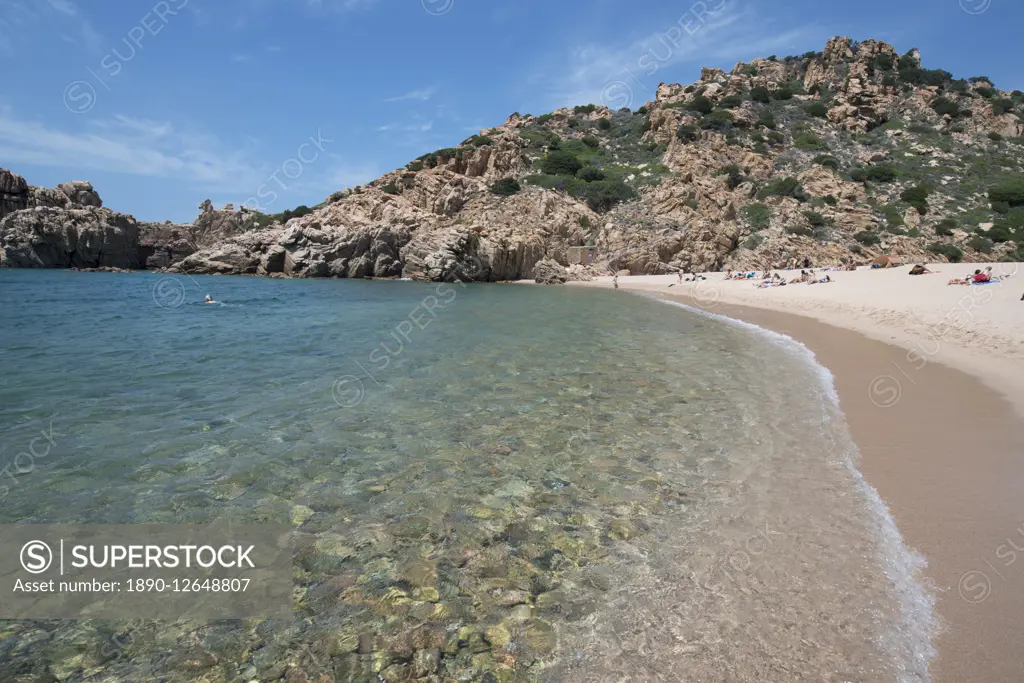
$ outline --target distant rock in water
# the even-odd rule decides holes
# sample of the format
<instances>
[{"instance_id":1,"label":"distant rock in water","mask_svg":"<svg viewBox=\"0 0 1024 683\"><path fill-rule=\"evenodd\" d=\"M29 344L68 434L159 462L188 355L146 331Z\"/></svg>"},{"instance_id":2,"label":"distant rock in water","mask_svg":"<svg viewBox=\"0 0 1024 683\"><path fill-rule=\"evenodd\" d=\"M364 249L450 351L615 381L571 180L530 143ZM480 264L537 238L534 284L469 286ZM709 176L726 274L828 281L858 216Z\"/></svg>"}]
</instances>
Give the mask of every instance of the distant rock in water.
<instances>
[{"instance_id":1,"label":"distant rock in water","mask_svg":"<svg viewBox=\"0 0 1024 683\"><path fill-rule=\"evenodd\" d=\"M71 209L39 207L10 213L0 223L0 264L4 267L27 268L109 268L138 269L138 223L130 216L94 207Z\"/></svg>"},{"instance_id":2,"label":"distant rock in water","mask_svg":"<svg viewBox=\"0 0 1024 683\"><path fill-rule=\"evenodd\" d=\"M138 226L133 217L101 208L102 201L90 183L83 181L64 183L53 189L30 186L21 176L0 168L0 266L22 268L52 268L57 267L138 269Z\"/></svg>"},{"instance_id":3,"label":"distant rock in water","mask_svg":"<svg viewBox=\"0 0 1024 683\"><path fill-rule=\"evenodd\" d=\"M104 209L102 200L91 184L85 181L65 182L52 189L30 186L23 177L5 169L0 169L0 267L23 268L60 268L133 270L166 268L204 248L252 229L252 215L248 211L216 210L207 202L201 215L191 224L137 222L132 216Z\"/></svg>"}]
</instances>

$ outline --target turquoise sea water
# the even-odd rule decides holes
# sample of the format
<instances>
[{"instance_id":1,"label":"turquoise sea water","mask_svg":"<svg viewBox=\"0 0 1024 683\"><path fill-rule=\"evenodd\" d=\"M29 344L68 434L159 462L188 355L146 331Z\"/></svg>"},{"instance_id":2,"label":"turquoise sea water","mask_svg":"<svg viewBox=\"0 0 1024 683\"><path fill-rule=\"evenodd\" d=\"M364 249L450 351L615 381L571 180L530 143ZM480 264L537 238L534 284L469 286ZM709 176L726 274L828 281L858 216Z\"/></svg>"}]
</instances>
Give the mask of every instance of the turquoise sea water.
<instances>
[{"instance_id":1,"label":"turquoise sea water","mask_svg":"<svg viewBox=\"0 0 1024 683\"><path fill-rule=\"evenodd\" d=\"M853 468L857 459L827 378L798 344L756 330L623 292L512 286L0 271L0 466L7 465L42 428L53 426L56 448L9 484L0 506L0 523L136 523L283 522L298 529L294 622L0 622L0 680L224 680L307 680L562 681L926 681L931 615L929 600L912 579L915 559L904 550L884 508ZM117 658L96 654L113 633L126 644Z\"/></svg>"}]
</instances>

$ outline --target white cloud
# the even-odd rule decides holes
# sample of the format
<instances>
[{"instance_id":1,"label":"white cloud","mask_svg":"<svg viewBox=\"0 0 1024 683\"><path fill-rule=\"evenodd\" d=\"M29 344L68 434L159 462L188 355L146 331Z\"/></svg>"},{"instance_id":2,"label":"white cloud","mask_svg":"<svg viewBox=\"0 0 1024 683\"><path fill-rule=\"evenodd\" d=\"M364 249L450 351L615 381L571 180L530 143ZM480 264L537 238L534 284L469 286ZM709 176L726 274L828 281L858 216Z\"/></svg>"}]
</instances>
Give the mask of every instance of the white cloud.
<instances>
[{"instance_id":1,"label":"white cloud","mask_svg":"<svg viewBox=\"0 0 1024 683\"><path fill-rule=\"evenodd\" d=\"M348 163L336 155L330 155L336 160L325 176L325 183L327 191L332 192L338 190L365 184L381 176L383 172L379 167L373 164Z\"/></svg>"},{"instance_id":2,"label":"white cloud","mask_svg":"<svg viewBox=\"0 0 1024 683\"><path fill-rule=\"evenodd\" d=\"M433 120L424 122L407 124L396 124L394 123L382 125L375 129L378 132L403 132L407 133L424 132L430 131L433 127Z\"/></svg>"},{"instance_id":3,"label":"white cloud","mask_svg":"<svg viewBox=\"0 0 1024 683\"><path fill-rule=\"evenodd\" d=\"M338 10L342 10L347 11L367 8L376 4L379 0L306 0L306 4L310 7L317 9Z\"/></svg>"},{"instance_id":4,"label":"white cloud","mask_svg":"<svg viewBox=\"0 0 1024 683\"><path fill-rule=\"evenodd\" d=\"M33 29L59 30L58 35L66 41L76 45L80 44L90 51L98 51L102 48L103 38L82 13L76 4L70 0L38 0L34 3L23 0L0 0L0 50L11 51L18 45L30 40Z\"/></svg>"},{"instance_id":5,"label":"white cloud","mask_svg":"<svg viewBox=\"0 0 1024 683\"><path fill-rule=\"evenodd\" d=\"M121 116L96 121L81 131L60 130L39 122L19 119L8 109L0 112L0 157L12 165L21 163L86 171L91 170L134 175L180 179L216 189L245 191L261 181L265 170L248 158L250 150L232 149L215 138L201 133L179 131L169 123Z\"/></svg>"},{"instance_id":6,"label":"white cloud","mask_svg":"<svg viewBox=\"0 0 1024 683\"><path fill-rule=\"evenodd\" d=\"M245 54L233 54L231 57L231 61L238 63L246 63L252 61L252 56Z\"/></svg>"},{"instance_id":7,"label":"white cloud","mask_svg":"<svg viewBox=\"0 0 1024 683\"><path fill-rule=\"evenodd\" d=\"M533 85L544 89L549 106L555 107L594 102L620 106L628 93L633 107L653 97L659 82L669 78L662 71L681 64L728 66L742 58L763 56L800 44L803 39L821 32L808 27L795 28L785 32L766 30L766 20L752 8L729 0L717 12L704 14L699 21L691 10L668 22L655 33L621 44L588 44L579 46L567 55L546 61L543 73L533 76Z\"/></svg>"},{"instance_id":8,"label":"white cloud","mask_svg":"<svg viewBox=\"0 0 1024 683\"><path fill-rule=\"evenodd\" d=\"M436 92L436 88L431 87L411 91L402 95L385 99L384 102L417 101L427 101L431 99Z\"/></svg>"}]
</instances>

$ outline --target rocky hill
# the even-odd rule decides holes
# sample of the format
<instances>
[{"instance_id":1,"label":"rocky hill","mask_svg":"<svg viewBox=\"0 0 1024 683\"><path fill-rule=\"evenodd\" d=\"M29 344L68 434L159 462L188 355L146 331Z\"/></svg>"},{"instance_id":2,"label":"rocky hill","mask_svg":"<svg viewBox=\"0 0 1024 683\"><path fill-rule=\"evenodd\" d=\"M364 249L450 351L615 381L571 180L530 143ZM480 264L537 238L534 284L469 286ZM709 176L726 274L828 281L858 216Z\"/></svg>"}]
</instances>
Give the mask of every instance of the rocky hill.
<instances>
[{"instance_id":1,"label":"rocky hill","mask_svg":"<svg viewBox=\"0 0 1024 683\"><path fill-rule=\"evenodd\" d=\"M137 222L132 216L103 208L102 201L90 183L83 181L64 183L53 189L30 186L22 176L0 167L0 267L29 268L119 269L124 270L165 268L204 248L251 229L255 217L227 207L218 212L206 201L197 219L191 224Z\"/></svg>"},{"instance_id":2,"label":"rocky hill","mask_svg":"<svg viewBox=\"0 0 1024 683\"><path fill-rule=\"evenodd\" d=\"M740 63L730 72L704 68L700 81L688 86L661 84L655 100L634 111L586 105L538 116L513 114L504 124L415 160L365 186L335 193L320 206L275 216L227 211L205 219L207 227L148 229L143 265L183 272L322 277L407 277L436 280L455 278L492 281L532 277L542 258L568 266L576 247L593 246L594 270L638 273L779 267L808 255L816 264L865 262L879 254L897 254L911 260L1024 260L1024 93L999 91L986 76L959 80L941 69L925 69L916 50L901 55L886 43L833 38L821 53ZM0 221L0 259L10 263L10 220ZM17 206L18 191L0 183L2 206ZM210 222L226 222L230 228L207 229Z\"/></svg>"}]
</instances>

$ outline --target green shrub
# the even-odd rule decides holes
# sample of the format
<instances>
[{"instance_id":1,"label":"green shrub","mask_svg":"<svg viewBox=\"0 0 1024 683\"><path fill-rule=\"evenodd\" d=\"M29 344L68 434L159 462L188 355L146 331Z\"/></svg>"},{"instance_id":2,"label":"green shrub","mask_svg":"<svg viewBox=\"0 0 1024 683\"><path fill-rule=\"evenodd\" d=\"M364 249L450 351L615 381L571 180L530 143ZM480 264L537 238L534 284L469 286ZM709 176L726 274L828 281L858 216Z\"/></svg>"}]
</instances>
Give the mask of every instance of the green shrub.
<instances>
[{"instance_id":1,"label":"green shrub","mask_svg":"<svg viewBox=\"0 0 1024 683\"><path fill-rule=\"evenodd\" d=\"M719 105L721 108L730 109L741 106L743 101L741 96L733 94L725 97L720 100Z\"/></svg>"},{"instance_id":2,"label":"green shrub","mask_svg":"<svg viewBox=\"0 0 1024 683\"><path fill-rule=\"evenodd\" d=\"M951 218L947 218L940 221L935 227L935 233L939 236L950 236L958 226L956 220Z\"/></svg>"},{"instance_id":3,"label":"green shrub","mask_svg":"<svg viewBox=\"0 0 1024 683\"><path fill-rule=\"evenodd\" d=\"M608 118L603 117L598 120L597 125L600 130L607 131L611 129L612 125Z\"/></svg>"},{"instance_id":4,"label":"green shrub","mask_svg":"<svg viewBox=\"0 0 1024 683\"><path fill-rule=\"evenodd\" d=\"M854 234L854 239L858 242L866 246L872 246L880 243L880 237L875 233L871 231L862 231Z\"/></svg>"},{"instance_id":5,"label":"green shrub","mask_svg":"<svg viewBox=\"0 0 1024 683\"><path fill-rule=\"evenodd\" d=\"M619 203L630 200L636 197L636 193L632 188L621 181L613 180L603 180L587 183L586 195L587 205L594 211L600 213L606 212Z\"/></svg>"},{"instance_id":6,"label":"green shrub","mask_svg":"<svg viewBox=\"0 0 1024 683\"><path fill-rule=\"evenodd\" d=\"M836 197L832 195L826 195L823 199L824 202L830 206L835 206L839 203Z\"/></svg>"},{"instance_id":7,"label":"green shrub","mask_svg":"<svg viewBox=\"0 0 1024 683\"><path fill-rule=\"evenodd\" d=\"M576 177L586 182L600 181L605 179L605 173L596 167L589 166L581 168L576 174Z\"/></svg>"},{"instance_id":8,"label":"green shrub","mask_svg":"<svg viewBox=\"0 0 1024 683\"><path fill-rule=\"evenodd\" d=\"M683 105L688 109L705 115L710 114L714 108L712 102L706 97L699 95Z\"/></svg>"},{"instance_id":9,"label":"green shrub","mask_svg":"<svg viewBox=\"0 0 1024 683\"><path fill-rule=\"evenodd\" d=\"M742 244L743 248L754 250L764 242L764 237L757 234L753 234L748 237Z\"/></svg>"},{"instance_id":10,"label":"green shrub","mask_svg":"<svg viewBox=\"0 0 1024 683\"><path fill-rule=\"evenodd\" d=\"M987 254L991 253L993 246L993 241L987 237L979 235L974 235L967 242L967 246L976 251Z\"/></svg>"},{"instance_id":11,"label":"green shrub","mask_svg":"<svg viewBox=\"0 0 1024 683\"><path fill-rule=\"evenodd\" d=\"M517 180L513 178L502 178L491 184L489 188L490 192L499 196L510 196L516 194L521 190L521 186Z\"/></svg>"},{"instance_id":12,"label":"green shrub","mask_svg":"<svg viewBox=\"0 0 1024 683\"><path fill-rule=\"evenodd\" d=\"M997 132L992 131L987 135L990 140L998 142L1003 140L1003 136Z\"/></svg>"},{"instance_id":13,"label":"green shrub","mask_svg":"<svg viewBox=\"0 0 1024 683\"><path fill-rule=\"evenodd\" d=\"M917 67L902 67L903 61L901 57L901 67L899 71L900 80L906 83L914 85L937 86L941 86L952 80L952 74L943 70L928 70Z\"/></svg>"},{"instance_id":14,"label":"green shrub","mask_svg":"<svg viewBox=\"0 0 1024 683\"><path fill-rule=\"evenodd\" d=\"M810 116L821 118L827 118L828 113L828 109L826 105L820 101L818 102L813 102L807 105L803 110Z\"/></svg>"},{"instance_id":15,"label":"green shrub","mask_svg":"<svg viewBox=\"0 0 1024 683\"><path fill-rule=\"evenodd\" d=\"M567 123L568 127L573 128L573 129L578 128L581 124L580 120L574 117L568 120Z\"/></svg>"},{"instance_id":16,"label":"green shrub","mask_svg":"<svg viewBox=\"0 0 1024 683\"><path fill-rule=\"evenodd\" d=\"M791 100L794 96L793 90L787 85L781 85L772 95L773 99L781 101L786 101Z\"/></svg>"},{"instance_id":17,"label":"green shrub","mask_svg":"<svg viewBox=\"0 0 1024 683\"><path fill-rule=\"evenodd\" d=\"M994 88L986 87L980 87L975 91L986 99L992 98L995 94Z\"/></svg>"},{"instance_id":18,"label":"green shrub","mask_svg":"<svg viewBox=\"0 0 1024 683\"><path fill-rule=\"evenodd\" d=\"M815 211L809 210L803 214L811 226L817 228L823 227L828 224L828 220L821 214Z\"/></svg>"},{"instance_id":19,"label":"green shrub","mask_svg":"<svg viewBox=\"0 0 1024 683\"><path fill-rule=\"evenodd\" d=\"M578 222L580 226L585 229L589 229L591 226L591 221L587 216L583 215L579 217Z\"/></svg>"},{"instance_id":20,"label":"green shrub","mask_svg":"<svg viewBox=\"0 0 1024 683\"><path fill-rule=\"evenodd\" d=\"M993 205L1000 202L1006 204L1011 207L1024 206L1024 178L1016 178L1014 179L1005 181L996 186L990 188L988 195Z\"/></svg>"},{"instance_id":21,"label":"green shrub","mask_svg":"<svg viewBox=\"0 0 1024 683\"><path fill-rule=\"evenodd\" d=\"M645 115L649 112L646 106L642 106L636 110L636 114L639 115Z\"/></svg>"},{"instance_id":22,"label":"green shrub","mask_svg":"<svg viewBox=\"0 0 1024 683\"><path fill-rule=\"evenodd\" d=\"M549 175L562 175L573 176L584 166L577 157L570 152L559 150L555 150L549 152L541 161L540 166L542 173Z\"/></svg>"},{"instance_id":23,"label":"green shrub","mask_svg":"<svg viewBox=\"0 0 1024 683\"><path fill-rule=\"evenodd\" d=\"M584 114L584 115L592 113L596 110L597 106L594 104L588 104L586 105L581 105L575 106L573 110L575 114Z\"/></svg>"},{"instance_id":24,"label":"green shrub","mask_svg":"<svg viewBox=\"0 0 1024 683\"><path fill-rule=\"evenodd\" d=\"M817 136L813 133L807 132L796 136L793 143L796 148L801 149L826 149L827 145Z\"/></svg>"},{"instance_id":25,"label":"green shrub","mask_svg":"<svg viewBox=\"0 0 1024 683\"><path fill-rule=\"evenodd\" d=\"M769 227L771 222L772 214L770 207L760 203L753 203L745 206L741 209L741 213L751 230L758 231Z\"/></svg>"},{"instance_id":26,"label":"green shrub","mask_svg":"<svg viewBox=\"0 0 1024 683\"><path fill-rule=\"evenodd\" d=\"M813 161L814 164L820 165L838 172L840 169L840 161L834 156L822 154L824 155L818 155Z\"/></svg>"},{"instance_id":27,"label":"green shrub","mask_svg":"<svg viewBox=\"0 0 1024 683\"><path fill-rule=\"evenodd\" d=\"M878 54L872 62L873 67L877 70L882 71L890 71L894 68L896 61L895 55L889 54Z\"/></svg>"},{"instance_id":28,"label":"green shrub","mask_svg":"<svg viewBox=\"0 0 1024 683\"><path fill-rule=\"evenodd\" d=\"M700 122L701 128L721 131L729 128L733 121L733 116L728 110L716 110L704 116L703 116Z\"/></svg>"},{"instance_id":29,"label":"green shrub","mask_svg":"<svg viewBox=\"0 0 1024 683\"><path fill-rule=\"evenodd\" d=\"M1015 104L1012 100L1004 98L1000 98L993 101L991 105L992 107L993 114L999 116L1014 110Z\"/></svg>"},{"instance_id":30,"label":"green shrub","mask_svg":"<svg viewBox=\"0 0 1024 683\"><path fill-rule=\"evenodd\" d=\"M962 261L963 255L962 251L954 245L935 242L927 246L928 251L937 255L945 257L949 261L953 263L957 263Z\"/></svg>"},{"instance_id":31,"label":"green shrub","mask_svg":"<svg viewBox=\"0 0 1024 683\"><path fill-rule=\"evenodd\" d=\"M901 194L901 199L907 202L916 209L920 215L926 215L928 211L928 197L933 191L931 187L926 184L920 184L905 189Z\"/></svg>"},{"instance_id":32,"label":"green shrub","mask_svg":"<svg viewBox=\"0 0 1024 683\"><path fill-rule=\"evenodd\" d=\"M587 146L594 149L600 147L600 139L595 136L591 135L587 135L582 138L582 142Z\"/></svg>"},{"instance_id":33,"label":"green shrub","mask_svg":"<svg viewBox=\"0 0 1024 683\"><path fill-rule=\"evenodd\" d=\"M729 189L734 189L744 182L746 179L743 174L742 170L737 164L729 164L721 169L718 173L720 175L728 175L727 185Z\"/></svg>"},{"instance_id":34,"label":"green shrub","mask_svg":"<svg viewBox=\"0 0 1024 683\"><path fill-rule=\"evenodd\" d=\"M380 189L385 193L393 195L398 195L399 191L398 187L393 183L390 182L380 187Z\"/></svg>"},{"instance_id":35,"label":"green shrub","mask_svg":"<svg viewBox=\"0 0 1024 683\"><path fill-rule=\"evenodd\" d=\"M762 108L758 114L758 124L770 130L774 129L776 126L776 121L773 112L766 108Z\"/></svg>"},{"instance_id":36,"label":"green shrub","mask_svg":"<svg viewBox=\"0 0 1024 683\"><path fill-rule=\"evenodd\" d=\"M478 147L484 146L488 145L493 144L492 138L482 135L474 135L469 139L468 144Z\"/></svg>"},{"instance_id":37,"label":"green shrub","mask_svg":"<svg viewBox=\"0 0 1024 683\"><path fill-rule=\"evenodd\" d=\"M538 124L543 125L549 122L554 118L554 114L546 114L539 116L536 120Z\"/></svg>"},{"instance_id":38,"label":"green shrub","mask_svg":"<svg viewBox=\"0 0 1024 683\"><path fill-rule=\"evenodd\" d=\"M1000 221L987 231L987 235L993 242L1000 243L1004 243L1010 241L1018 241L1019 239L1013 226L1005 221Z\"/></svg>"},{"instance_id":39,"label":"green shrub","mask_svg":"<svg viewBox=\"0 0 1024 683\"><path fill-rule=\"evenodd\" d=\"M769 103L771 99L769 91L764 86L754 86L750 92L751 98L754 102Z\"/></svg>"},{"instance_id":40,"label":"green shrub","mask_svg":"<svg viewBox=\"0 0 1024 683\"><path fill-rule=\"evenodd\" d=\"M786 233L791 234L810 237L814 234L812 229L802 226L787 226L785 230Z\"/></svg>"},{"instance_id":41,"label":"green shrub","mask_svg":"<svg viewBox=\"0 0 1024 683\"><path fill-rule=\"evenodd\" d=\"M899 173L898 169L888 164L880 164L856 169L851 172L852 179L858 182L871 181L888 183L893 181L898 177Z\"/></svg>"},{"instance_id":42,"label":"green shrub","mask_svg":"<svg viewBox=\"0 0 1024 683\"><path fill-rule=\"evenodd\" d=\"M765 198L773 196L778 196L782 197L787 196L795 198L801 201L805 201L806 197L796 177L784 177L773 181L764 187L758 194L758 198Z\"/></svg>"},{"instance_id":43,"label":"green shrub","mask_svg":"<svg viewBox=\"0 0 1024 683\"><path fill-rule=\"evenodd\" d=\"M679 140L687 143L695 141L700 137L699 129L695 126L690 124L682 124L677 129L677 137Z\"/></svg>"},{"instance_id":44,"label":"green shrub","mask_svg":"<svg viewBox=\"0 0 1024 683\"><path fill-rule=\"evenodd\" d=\"M407 164L407 169L414 172L418 172L423 170L424 166L424 161L417 159Z\"/></svg>"},{"instance_id":45,"label":"green shrub","mask_svg":"<svg viewBox=\"0 0 1024 683\"><path fill-rule=\"evenodd\" d=\"M452 159L457 157L459 153L458 149L452 148L443 148L435 151L433 155L439 159Z\"/></svg>"},{"instance_id":46,"label":"green shrub","mask_svg":"<svg viewBox=\"0 0 1024 683\"><path fill-rule=\"evenodd\" d=\"M959 107L955 102L944 97L939 97L932 102L931 107L938 115L949 115L955 118L960 114Z\"/></svg>"},{"instance_id":47,"label":"green shrub","mask_svg":"<svg viewBox=\"0 0 1024 683\"><path fill-rule=\"evenodd\" d=\"M301 205L291 210L286 210L278 214L270 215L265 227L275 222L283 224L287 223L290 219L305 216L313 211L305 205ZM257 225L261 223L261 221L257 221Z\"/></svg>"}]
</instances>

